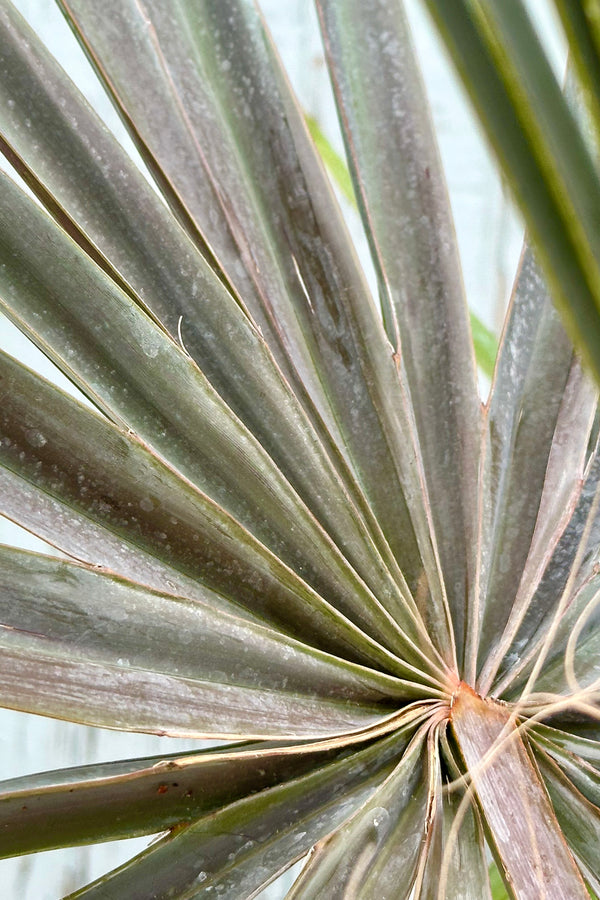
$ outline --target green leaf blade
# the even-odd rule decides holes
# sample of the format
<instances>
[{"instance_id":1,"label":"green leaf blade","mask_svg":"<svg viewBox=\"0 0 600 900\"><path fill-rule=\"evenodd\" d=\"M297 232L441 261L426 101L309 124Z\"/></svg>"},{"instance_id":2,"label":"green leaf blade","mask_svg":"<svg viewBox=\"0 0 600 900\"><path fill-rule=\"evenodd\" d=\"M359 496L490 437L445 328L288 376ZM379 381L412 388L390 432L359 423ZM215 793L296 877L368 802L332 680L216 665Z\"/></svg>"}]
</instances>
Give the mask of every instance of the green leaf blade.
<instances>
[{"instance_id":1,"label":"green leaf blade","mask_svg":"<svg viewBox=\"0 0 600 900\"><path fill-rule=\"evenodd\" d=\"M473 311L470 311L470 317L471 331L477 364L485 376L491 380L493 376L496 362L498 347L498 341L494 334Z\"/></svg>"},{"instance_id":2,"label":"green leaf blade","mask_svg":"<svg viewBox=\"0 0 600 900\"><path fill-rule=\"evenodd\" d=\"M364 617L371 618L383 642L400 627L349 564L261 446L209 384L190 358L87 258L78 247L8 180L0 223L9 261L0 276L0 306L115 420L133 432L236 519L308 581L315 590L344 604L351 603L369 631ZM410 602L383 569L383 589L398 616L403 616L410 638L415 639L419 625ZM22 227L17 235L10 227L8 205L14 214L18 208ZM103 339L108 331L114 336L108 343ZM428 640L422 627L420 640Z\"/></svg>"},{"instance_id":3,"label":"green leaf blade","mask_svg":"<svg viewBox=\"0 0 600 900\"><path fill-rule=\"evenodd\" d=\"M353 890L371 896L394 889L399 900L410 895L416 873L420 847L425 835L423 826L428 793L424 752L424 733L416 735L396 767L379 789L356 812L343 827L317 847L291 891L290 900L311 900L327 893L340 897Z\"/></svg>"},{"instance_id":4,"label":"green leaf blade","mask_svg":"<svg viewBox=\"0 0 600 900\"><path fill-rule=\"evenodd\" d=\"M369 742L368 738L345 738L314 743L248 742L234 746L93 765L23 777L0 783L0 826L2 830L2 853L7 856L38 850L159 833L191 822L254 793L297 778L361 751Z\"/></svg>"},{"instance_id":5,"label":"green leaf blade","mask_svg":"<svg viewBox=\"0 0 600 900\"><path fill-rule=\"evenodd\" d=\"M348 239L347 232L303 120L262 23L249 4L230 0L224 3L178 8L176 17L168 18L159 3L146 4L146 14L161 36L159 49L149 41L146 23L135 4L115 4L111 17L97 17L91 8L78 2L65 3L71 23L121 105L152 136L144 140L171 178L190 181L190 203L199 180L218 181L228 222L244 223L236 233L247 270L260 281L260 301L278 305L267 312L285 342L299 340L303 347L291 357L314 369L327 397L328 412L313 398L329 428L339 436L339 447L351 464L410 589L422 583L423 555L431 584L438 584L425 510L408 513L407 496L417 510L423 488L415 471L414 448L406 442L409 414L385 336ZM115 29L146 46L151 83L169 99L155 102L168 108L175 90L175 105L195 110L186 122L173 124L174 131L154 129L154 104L139 86L139 67L132 72L127 56L114 48ZM169 148L180 139L190 150L176 166ZM197 203L197 215L202 218L209 206ZM212 40L211 29L227 37L218 42ZM246 115L247 109L259 102L255 117ZM181 35L186 34L186 53L182 54ZM192 60L189 70L182 66L182 57ZM258 309L249 309L262 328ZM445 626L432 616L431 628ZM198 160L198 144L203 146L202 160ZM168 60L169 81L162 60ZM276 171L278 178L264 177Z\"/></svg>"},{"instance_id":6,"label":"green leaf blade","mask_svg":"<svg viewBox=\"0 0 600 900\"><path fill-rule=\"evenodd\" d=\"M499 354L497 368L486 411L482 479L483 494L479 626L477 630L481 689L487 693L498 666L506 673L510 668L510 660L521 659L528 649L536 590L552 556L579 503L586 465L586 451L597 400L596 388L583 370L556 312L531 249L524 247ZM554 603L561 594L553 592Z\"/></svg>"},{"instance_id":7,"label":"green leaf blade","mask_svg":"<svg viewBox=\"0 0 600 900\"><path fill-rule=\"evenodd\" d=\"M521 3L458 2L450 5L433 0L427 0L427 4L442 33L521 209L552 291L570 334L597 376L600 371L600 299L598 295L596 198L600 196L600 183L583 138L566 104Z\"/></svg>"},{"instance_id":8,"label":"green leaf blade","mask_svg":"<svg viewBox=\"0 0 600 900\"><path fill-rule=\"evenodd\" d=\"M1 87L5 98L0 119L3 145L11 160L20 159L19 171L60 224L142 309L148 311L195 360L218 393L247 426L360 573L372 583L375 592L392 606L399 599L384 561L375 562L385 545L358 485L322 426L318 437L304 408L284 379L259 332L213 272L196 247L135 166L16 12L9 7L1 12L0 46L4 66ZM22 128L22 108L27 106L28 127ZM301 458L296 450L299 444L304 450Z\"/></svg>"},{"instance_id":9,"label":"green leaf blade","mask_svg":"<svg viewBox=\"0 0 600 900\"><path fill-rule=\"evenodd\" d=\"M472 342L448 199L424 92L412 50L409 30L400 7L371 2L341 3L331 0L322 0L318 4L328 63L355 187L376 271L386 330L405 376L414 415L415 441L422 461L431 531L439 559L461 670L464 661L465 611L474 588L476 532L478 450L480 419ZM432 618L442 619L446 611L436 591L432 588Z\"/></svg>"},{"instance_id":10,"label":"green leaf blade","mask_svg":"<svg viewBox=\"0 0 600 900\"><path fill-rule=\"evenodd\" d=\"M73 556L119 571L124 568L131 577L169 593L180 591L185 596L206 601L217 608L249 612L250 618L267 620L314 645L323 641L340 656L375 661L378 668L407 668L348 621L226 513L176 473L134 437L116 428L13 360L0 353L0 382L3 387L1 459L4 468L2 506L15 520L35 530ZM48 508L59 514L53 527L43 518Z\"/></svg>"},{"instance_id":11,"label":"green leaf blade","mask_svg":"<svg viewBox=\"0 0 600 900\"><path fill-rule=\"evenodd\" d=\"M314 773L226 807L215 814L204 818L159 843L115 872L74 894L73 898L108 898L117 894L141 899L152 891L157 898L175 897L180 899L200 896L209 889L230 900L252 895L300 857L318 840L336 828L377 789L402 751L405 740L401 733L353 755L348 761L331 764Z\"/></svg>"}]
</instances>

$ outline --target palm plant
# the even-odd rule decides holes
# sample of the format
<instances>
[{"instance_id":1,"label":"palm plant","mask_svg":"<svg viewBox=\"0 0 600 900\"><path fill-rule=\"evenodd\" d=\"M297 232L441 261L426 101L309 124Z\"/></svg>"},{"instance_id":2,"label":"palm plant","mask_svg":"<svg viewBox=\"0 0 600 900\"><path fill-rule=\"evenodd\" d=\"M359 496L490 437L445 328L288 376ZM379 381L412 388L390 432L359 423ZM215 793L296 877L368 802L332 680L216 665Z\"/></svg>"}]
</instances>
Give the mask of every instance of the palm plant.
<instances>
[{"instance_id":1,"label":"palm plant","mask_svg":"<svg viewBox=\"0 0 600 900\"><path fill-rule=\"evenodd\" d=\"M244 742L213 749L108 763L14 779L0 784L0 849L3 855L165 832L135 859L71 896L97 898L250 897L313 848L288 897L489 898L488 846L511 897L579 897L600 891L600 734L597 711L600 462L596 393L558 319L530 248L522 255L488 404L478 400L474 355L449 209L422 87L401 8L374 0L316 0L352 175L379 283L380 314L370 296L319 159L259 15L246 0L161 3L157 0L60 0L61 6L126 123L155 182L152 188L8 2L0 9L0 145L39 202L3 175L0 196L0 307L65 373L90 402L80 402L6 355L0 356L1 512L63 551L61 558L1 547L1 700L6 707L117 729Z\"/></svg>"}]
</instances>

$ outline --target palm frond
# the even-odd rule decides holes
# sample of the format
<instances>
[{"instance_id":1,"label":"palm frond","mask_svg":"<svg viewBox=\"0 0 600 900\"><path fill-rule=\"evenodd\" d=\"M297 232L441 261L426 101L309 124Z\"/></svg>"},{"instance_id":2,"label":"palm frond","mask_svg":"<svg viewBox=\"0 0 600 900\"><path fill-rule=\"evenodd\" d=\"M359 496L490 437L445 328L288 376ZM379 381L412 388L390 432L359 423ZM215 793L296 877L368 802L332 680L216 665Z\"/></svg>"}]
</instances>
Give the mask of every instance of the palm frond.
<instances>
[{"instance_id":1,"label":"palm frond","mask_svg":"<svg viewBox=\"0 0 600 900\"><path fill-rule=\"evenodd\" d=\"M443 173L410 33L400 2L316 0L348 166L308 121L327 162L356 197L378 282L379 298L372 298L321 159L259 11L247 0L58 2L125 124L148 170L140 171L8 0L0 11L0 148L33 195L0 175L0 310L50 358L85 398L79 401L3 352L0 356L0 512L57 548L62 558L0 546L0 701L7 708L132 732L244 741L230 746L95 764L0 782L1 856L163 833L136 857L69 896L99 898L251 897L312 850L288 897L413 897L417 900L496 898L498 876L516 900L548 895L583 899L599 888L600 730L598 711L600 462L597 390L568 335L577 336L586 359L600 370L596 210L600 181L591 146L598 113L596 23L565 0L560 3L588 118L573 112L554 79L520 2L428 2L442 26L525 214L529 230L485 406L479 400L472 332ZM553 305L550 289L566 315L566 331Z\"/></svg>"}]
</instances>

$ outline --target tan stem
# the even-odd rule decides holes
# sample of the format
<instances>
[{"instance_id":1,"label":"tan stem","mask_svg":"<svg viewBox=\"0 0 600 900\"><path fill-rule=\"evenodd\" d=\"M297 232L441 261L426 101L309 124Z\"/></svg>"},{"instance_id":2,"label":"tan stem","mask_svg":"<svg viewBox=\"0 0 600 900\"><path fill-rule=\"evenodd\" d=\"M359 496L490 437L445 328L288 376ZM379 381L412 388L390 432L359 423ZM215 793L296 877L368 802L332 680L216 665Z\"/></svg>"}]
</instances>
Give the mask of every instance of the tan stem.
<instances>
[{"instance_id":1,"label":"tan stem","mask_svg":"<svg viewBox=\"0 0 600 900\"><path fill-rule=\"evenodd\" d=\"M484 699L462 683L453 698L451 713L452 727L485 822L491 847L508 884L517 900L590 900L580 873L562 834L545 788L508 707L492 699Z\"/></svg>"}]
</instances>

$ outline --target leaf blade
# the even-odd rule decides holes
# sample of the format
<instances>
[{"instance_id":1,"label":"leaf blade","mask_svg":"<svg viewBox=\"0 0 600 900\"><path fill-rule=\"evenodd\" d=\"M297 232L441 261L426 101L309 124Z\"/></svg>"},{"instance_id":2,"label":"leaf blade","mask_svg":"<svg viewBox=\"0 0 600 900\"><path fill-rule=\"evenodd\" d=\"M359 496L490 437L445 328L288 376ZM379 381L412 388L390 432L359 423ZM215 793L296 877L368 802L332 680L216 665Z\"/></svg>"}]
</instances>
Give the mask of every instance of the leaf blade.
<instances>
[{"instance_id":1,"label":"leaf blade","mask_svg":"<svg viewBox=\"0 0 600 900\"><path fill-rule=\"evenodd\" d=\"M0 112L1 145L43 203L76 241L141 308L149 312L175 340L185 334L185 346L219 394L259 440L279 468L380 598L397 595L383 561L376 565L376 557L385 550L385 542L365 508L365 499L323 426L317 438L307 414L284 379L259 332L208 265L195 246L114 138L110 135L36 37L9 4L1 13L0 43L3 76L0 85L5 101ZM26 104L28 127L22 127L22 109Z\"/></svg>"},{"instance_id":2,"label":"leaf blade","mask_svg":"<svg viewBox=\"0 0 600 900\"><path fill-rule=\"evenodd\" d=\"M358 735L312 743L246 742L233 746L92 765L26 776L0 783L0 821L2 825L2 853L10 855L64 846L157 833L191 822L254 793L297 778L361 751L387 732L381 728L370 731L366 736ZM412 714L408 711L403 720L408 724ZM418 711L413 709L412 715L418 721Z\"/></svg>"},{"instance_id":3,"label":"leaf blade","mask_svg":"<svg viewBox=\"0 0 600 900\"><path fill-rule=\"evenodd\" d=\"M482 693L488 692L498 666L505 672L528 651L527 627L520 629L524 619L532 619L536 590L578 503L586 464L586 448L596 403L596 390L585 374L548 295L541 271L530 248L525 244L514 288L485 419L483 466L481 476L483 488L479 626L479 683ZM519 630L525 633L514 641Z\"/></svg>"},{"instance_id":4,"label":"leaf blade","mask_svg":"<svg viewBox=\"0 0 600 900\"><path fill-rule=\"evenodd\" d=\"M399 628L390 614L362 581L280 472L258 441L250 434L185 353L100 271L39 208L7 180L2 196L4 204L0 223L9 261L0 274L0 305L110 416L127 427L237 519L263 543L306 578L321 593L354 604L356 611L379 621L380 638L385 641ZM389 598L398 617L405 618L407 628L415 634L415 614L409 599L388 579ZM22 220L18 235L9 224L17 210ZM419 640L427 640L423 627ZM108 330L112 340L103 340Z\"/></svg>"},{"instance_id":5,"label":"leaf blade","mask_svg":"<svg viewBox=\"0 0 600 900\"><path fill-rule=\"evenodd\" d=\"M132 666L148 665L168 674L287 692L305 694L309 684L309 695L356 701L360 706L362 690L369 701L387 699L394 688L394 680L319 652L277 632L196 601L154 592L111 573L56 558L0 545L0 575L2 587L0 610L3 628L45 637L50 641L71 646L74 659L82 652L113 661L122 656Z\"/></svg>"},{"instance_id":6,"label":"leaf blade","mask_svg":"<svg viewBox=\"0 0 600 900\"><path fill-rule=\"evenodd\" d=\"M120 869L71 896L97 898L115 896L115 891L134 898L146 896L150 888L158 898L173 896L190 900L210 888L231 899L252 895L308 850L313 843L336 827L373 792L389 770L403 746L403 731L393 737L357 754L349 761L331 764L322 770L224 808L213 816L207 816L152 848Z\"/></svg>"},{"instance_id":7,"label":"leaf blade","mask_svg":"<svg viewBox=\"0 0 600 900\"><path fill-rule=\"evenodd\" d=\"M417 734L390 775L376 792L355 813L343 826L317 846L290 892L290 900L308 900L325 895L325 891L341 896L354 891L360 897L375 896L377 891L388 891L391 884L399 899L410 895L418 864L419 851L425 831L424 825L428 794L425 761L422 757L426 735L422 732ZM402 883L398 880L398 868L404 873Z\"/></svg>"},{"instance_id":8,"label":"leaf blade","mask_svg":"<svg viewBox=\"0 0 600 900\"><path fill-rule=\"evenodd\" d=\"M331 77L355 187L379 282L379 291L388 337L405 370L416 430L415 442L421 454L429 508L430 523L439 556L461 665L464 650L465 609L474 584L479 411L472 342L448 201L425 96L410 45L410 33L400 7L375 3L339 3L334 0L320 0L318 5ZM431 616L440 619L445 613L443 603ZM436 590L432 592L432 602L439 604Z\"/></svg>"},{"instance_id":9,"label":"leaf blade","mask_svg":"<svg viewBox=\"0 0 600 900\"><path fill-rule=\"evenodd\" d=\"M128 573L172 593L174 583L185 594L206 599L216 607L248 609L252 618L264 618L312 643L319 640L319 633L344 656L370 644L376 656L394 668L395 659L349 622L220 508L176 473L132 435L124 433L8 357L0 353L0 372L3 388L1 453L9 488L0 499L9 504L12 517L55 541L71 554L119 571L125 556ZM61 512L54 526L44 522L43 514L50 508ZM90 548L102 555L89 559ZM136 551L135 560L129 557L131 546ZM35 507L22 502L34 498Z\"/></svg>"},{"instance_id":10,"label":"leaf blade","mask_svg":"<svg viewBox=\"0 0 600 900\"><path fill-rule=\"evenodd\" d=\"M147 48L154 68L168 67L170 92L176 84L177 102L189 95L189 110L203 105L207 116L188 121L180 135L191 145L189 160L197 156L198 139L212 156L209 166L213 180L218 179L226 195L227 212L245 225L239 241L255 234L252 248L265 249L265 229L268 237L266 252L275 252L286 288L262 291L273 302L293 298L290 308L280 306L272 313L284 332L299 322L306 353L315 362L349 459L412 591L422 579L422 555L426 558L429 581L438 584L423 505L421 484L415 470L414 449L404 440L410 415L398 384L398 375L378 317L348 241L345 227L269 38L251 6L234 0L223 3L206 2L200 7L177 7L183 30L166 20L160 3L146 3L143 10L160 34L160 65L155 46ZM125 54L115 53L109 33L116 19L97 17L84 3L64 2L74 28L123 105L153 124L143 91L134 98L135 82L121 69L129 64ZM148 36L137 7L115 4L114 16L119 16L119 32ZM160 158L166 169L189 176L185 161L174 167L167 148ZM190 36L186 51L191 68L182 70L181 32ZM257 270L273 272L273 267L262 256ZM222 172L223 147L229 148L226 171ZM225 38L216 43L209 37L212 28ZM256 117L248 117L244 111L255 103ZM238 161L241 147L245 158L241 173ZM257 207L264 213L258 225L255 214ZM277 171L276 179L262 176ZM248 267L257 272L254 260ZM241 68L244 78L235 78Z\"/></svg>"},{"instance_id":11,"label":"leaf blade","mask_svg":"<svg viewBox=\"0 0 600 900\"><path fill-rule=\"evenodd\" d=\"M597 892L600 885L600 857L598 851L600 832L600 813L598 807L587 801L553 761L542 751L537 751L536 760L543 776L556 814L566 838L573 851L585 868L585 873L592 876L592 885Z\"/></svg>"},{"instance_id":12,"label":"leaf blade","mask_svg":"<svg viewBox=\"0 0 600 900\"><path fill-rule=\"evenodd\" d=\"M548 280L569 331L597 376L600 369L600 319L594 258L598 259L597 246L590 216L598 190L598 180L581 134L567 108L521 3L495 4L462 0L449 6L436 0L427 0L427 4L440 29L522 211Z\"/></svg>"}]
</instances>

